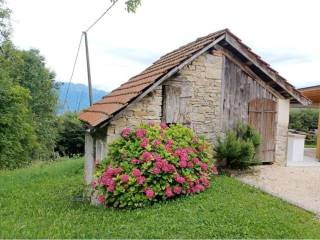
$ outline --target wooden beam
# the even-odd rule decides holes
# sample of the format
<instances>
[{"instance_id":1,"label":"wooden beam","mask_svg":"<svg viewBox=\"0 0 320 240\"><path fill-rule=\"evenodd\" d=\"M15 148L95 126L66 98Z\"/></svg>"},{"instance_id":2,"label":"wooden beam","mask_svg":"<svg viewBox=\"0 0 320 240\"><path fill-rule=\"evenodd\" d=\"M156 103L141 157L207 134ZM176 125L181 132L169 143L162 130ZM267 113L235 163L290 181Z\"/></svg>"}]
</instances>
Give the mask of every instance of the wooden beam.
<instances>
[{"instance_id":1,"label":"wooden beam","mask_svg":"<svg viewBox=\"0 0 320 240\"><path fill-rule=\"evenodd\" d=\"M227 33L226 34L226 41L243 56L248 60L252 62L257 68L270 78L289 93L291 96L298 100L301 104L305 105L309 105L310 101L304 97L288 83L281 77L258 61L254 54L249 51L242 46L231 34Z\"/></svg>"},{"instance_id":2,"label":"wooden beam","mask_svg":"<svg viewBox=\"0 0 320 240\"><path fill-rule=\"evenodd\" d=\"M320 113L319 111L318 123L317 138L317 145L316 152L316 156L320 161Z\"/></svg>"}]
</instances>

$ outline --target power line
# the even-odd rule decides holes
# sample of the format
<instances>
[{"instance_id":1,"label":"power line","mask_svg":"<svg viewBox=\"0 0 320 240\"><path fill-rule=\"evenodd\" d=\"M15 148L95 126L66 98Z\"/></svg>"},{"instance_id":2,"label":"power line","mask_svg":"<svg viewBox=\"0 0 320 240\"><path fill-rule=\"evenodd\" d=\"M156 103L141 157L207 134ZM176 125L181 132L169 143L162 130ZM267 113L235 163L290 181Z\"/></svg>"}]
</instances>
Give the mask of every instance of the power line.
<instances>
[{"instance_id":1,"label":"power line","mask_svg":"<svg viewBox=\"0 0 320 240\"><path fill-rule=\"evenodd\" d=\"M98 23L111 8L116 4L118 0L113 0L111 5L106 9L107 10L103 12L101 16L88 27L85 31L86 32L88 32L94 25Z\"/></svg>"},{"instance_id":2,"label":"power line","mask_svg":"<svg viewBox=\"0 0 320 240\"><path fill-rule=\"evenodd\" d=\"M78 58L81 45L83 36L103 18L106 14L118 1L119 0L112 0L112 4L100 15L100 17L95 20L81 35L77 51L73 66L70 78L69 80L67 89L63 105L64 110L65 108L67 99L71 82L73 77L76 65ZM87 54L87 62L88 60L88 51ZM90 69L87 70L90 71Z\"/></svg>"},{"instance_id":3,"label":"power line","mask_svg":"<svg viewBox=\"0 0 320 240\"><path fill-rule=\"evenodd\" d=\"M83 36L83 34L81 34L77 50L75 58L73 65L72 71L70 76L68 84L66 93L63 105L63 109L65 109L65 107L69 91L70 86L75 70L76 65L78 58L81 45Z\"/></svg>"}]
</instances>

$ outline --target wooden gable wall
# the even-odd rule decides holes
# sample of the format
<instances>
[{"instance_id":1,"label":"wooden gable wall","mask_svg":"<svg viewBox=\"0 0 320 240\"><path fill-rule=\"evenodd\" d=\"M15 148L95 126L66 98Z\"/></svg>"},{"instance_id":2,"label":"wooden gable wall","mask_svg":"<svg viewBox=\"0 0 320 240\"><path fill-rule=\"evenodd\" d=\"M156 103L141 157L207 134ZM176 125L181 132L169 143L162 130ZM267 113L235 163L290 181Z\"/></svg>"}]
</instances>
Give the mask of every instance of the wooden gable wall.
<instances>
[{"instance_id":1,"label":"wooden gable wall","mask_svg":"<svg viewBox=\"0 0 320 240\"><path fill-rule=\"evenodd\" d=\"M230 57L225 57L224 68L224 75L222 83L222 128L225 129L233 128L238 122L248 122L248 105L251 100L258 98L263 98L272 100L276 100L277 98L274 93L273 93L262 84L255 79L242 69L236 62L232 61Z\"/></svg>"}]
</instances>

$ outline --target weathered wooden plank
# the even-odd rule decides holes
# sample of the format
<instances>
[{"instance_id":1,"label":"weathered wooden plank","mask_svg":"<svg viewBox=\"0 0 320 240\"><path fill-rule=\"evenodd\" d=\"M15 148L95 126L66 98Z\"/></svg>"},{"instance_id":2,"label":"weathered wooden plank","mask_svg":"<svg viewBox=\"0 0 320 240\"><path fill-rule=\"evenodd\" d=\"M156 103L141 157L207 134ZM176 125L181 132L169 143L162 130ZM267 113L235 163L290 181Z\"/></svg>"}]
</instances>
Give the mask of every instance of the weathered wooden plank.
<instances>
[{"instance_id":1,"label":"weathered wooden plank","mask_svg":"<svg viewBox=\"0 0 320 240\"><path fill-rule=\"evenodd\" d=\"M268 99L253 99L249 104L249 123L260 133L261 137L261 144L259 148L259 157L262 162L273 162L275 155L275 144L276 108L277 106L275 101Z\"/></svg>"},{"instance_id":2,"label":"weathered wooden plank","mask_svg":"<svg viewBox=\"0 0 320 240\"><path fill-rule=\"evenodd\" d=\"M257 81L250 76L241 68L227 57L226 56L224 65L225 65L223 92L222 103L223 129L227 129L232 128L239 122L248 122L248 104L252 99L261 98L265 98L273 100L276 100L277 98L272 92L267 89L265 89L263 85L258 83Z\"/></svg>"}]
</instances>

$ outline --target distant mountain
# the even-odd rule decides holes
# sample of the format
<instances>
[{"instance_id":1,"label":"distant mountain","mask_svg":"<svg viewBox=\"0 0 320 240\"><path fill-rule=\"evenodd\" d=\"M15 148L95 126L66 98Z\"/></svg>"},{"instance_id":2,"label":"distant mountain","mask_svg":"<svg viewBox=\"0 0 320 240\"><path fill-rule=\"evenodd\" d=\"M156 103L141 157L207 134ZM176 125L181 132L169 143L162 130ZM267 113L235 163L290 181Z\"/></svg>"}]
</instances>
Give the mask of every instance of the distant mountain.
<instances>
[{"instance_id":1,"label":"distant mountain","mask_svg":"<svg viewBox=\"0 0 320 240\"><path fill-rule=\"evenodd\" d=\"M58 114L61 114L67 111L80 111L85 108L89 106L88 90L88 86L87 86L83 84L78 84L70 83L69 89L67 97L65 106L63 106L64 104L65 99L68 86L68 83L64 82L58 82L60 83L60 87L58 93L59 97ZM105 95L108 93L106 91L93 88L92 90L93 94L93 102L94 102L100 99Z\"/></svg>"}]
</instances>

